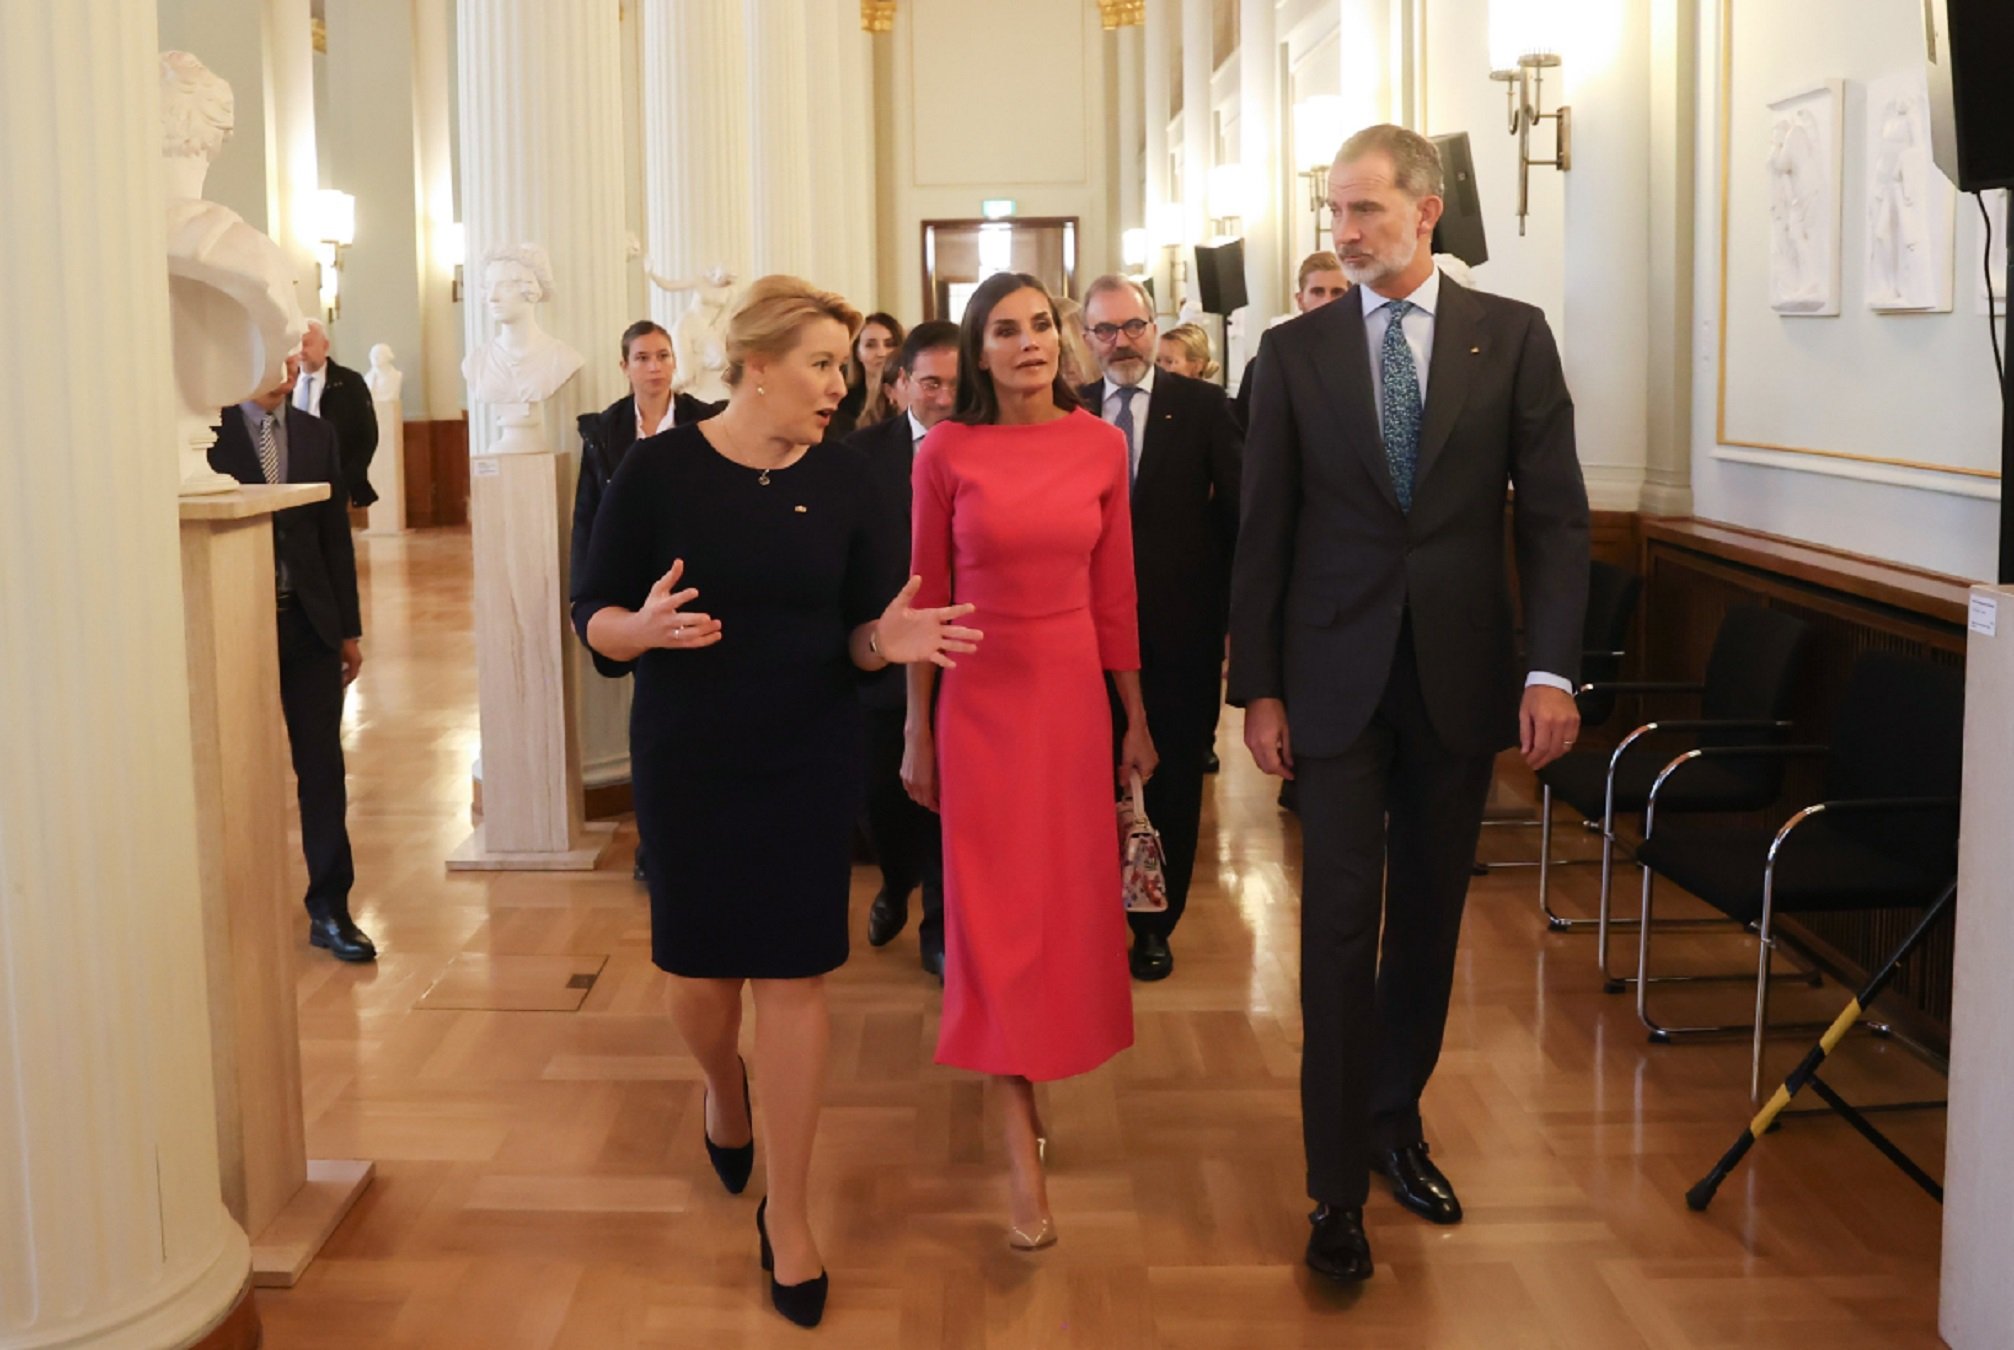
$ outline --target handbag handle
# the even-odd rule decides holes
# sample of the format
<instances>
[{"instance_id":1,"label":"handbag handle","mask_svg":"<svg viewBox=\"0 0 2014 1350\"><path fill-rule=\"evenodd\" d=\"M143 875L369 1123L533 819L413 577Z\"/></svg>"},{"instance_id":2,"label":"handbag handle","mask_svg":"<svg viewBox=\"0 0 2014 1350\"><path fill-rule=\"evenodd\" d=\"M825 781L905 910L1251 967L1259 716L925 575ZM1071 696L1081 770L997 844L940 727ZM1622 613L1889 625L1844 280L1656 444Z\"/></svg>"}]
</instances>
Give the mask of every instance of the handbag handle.
<instances>
[{"instance_id":1,"label":"handbag handle","mask_svg":"<svg viewBox=\"0 0 2014 1350\"><path fill-rule=\"evenodd\" d=\"M1143 823L1148 820L1144 799L1144 783L1137 769L1130 772L1130 793L1135 822Z\"/></svg>"}]
</instances>

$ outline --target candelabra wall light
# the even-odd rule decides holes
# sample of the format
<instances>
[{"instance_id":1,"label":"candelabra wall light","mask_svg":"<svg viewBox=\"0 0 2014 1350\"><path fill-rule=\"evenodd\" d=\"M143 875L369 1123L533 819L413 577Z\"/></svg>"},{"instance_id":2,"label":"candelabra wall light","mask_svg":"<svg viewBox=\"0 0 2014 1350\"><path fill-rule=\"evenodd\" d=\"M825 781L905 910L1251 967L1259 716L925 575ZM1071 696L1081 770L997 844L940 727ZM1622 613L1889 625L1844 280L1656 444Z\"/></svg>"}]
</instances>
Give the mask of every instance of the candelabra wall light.
<instances>
[{"instance_id":1,"label":"candelabra wall light","mask_svg":"<svg viewBox=\"0 0 2014 1350\"><path fill-rule=\"evenodd\" d=\"M315 229L319 300L328 320L333 321L340 316L340 278L344 250L355 241L355 198L350 194L334 189L320 189L315 196Z\"/></svg>"},{"instance_id":2,"label":"candelabra wall light","mask_svg":"<svg viewBox=\"0 0 2014 1350\"><path fill-rule=\"evenodd\" d=\"M1307 182L1308 208L1313 216L1318 239L1327 222L1329 175L1333 156L1345 137L1346 106L1343 98L1336 95L1316 95L1298 102L1293 109L1293 153L1299 164L1298 176Z\"/></svg>"},{"instance_id":3,"label":"candelabra wall light","mask_svg":"<svg viewBox=\"0 0 2014 1350\"><path fill-rule=\"evenodd\" d=\"M1212 233L1219 241L1239 237L1243 234L1243 219L1248 213L1250 201L1249 185L1242 164L1234 162L1216 164L1210 171L1207 193Z\"/></svg>"},{"instance_id":4,"label":"candelabra wall light","mask_svg":"<svg viewBox=\"0 0 2014 1350\"><path fill-rule=\"evenodd\" d=\"M1564 14L1556 0L1491 0L1489 30L1491 79L1506 83L1508 131L1517 138L1519 167L1517 212L1520 236L1524 236L1529 208L1529 170L1534 167L1552 167L1563 172L1571 169L1571 113L1566 104L1549 113L1543 110L1544 71L1561 66L1561 42ZM1531 154L1531 133L1543 121L1554 122L1554 153L1551 158L1534 159Z\"/></svg>"}]
</instances>

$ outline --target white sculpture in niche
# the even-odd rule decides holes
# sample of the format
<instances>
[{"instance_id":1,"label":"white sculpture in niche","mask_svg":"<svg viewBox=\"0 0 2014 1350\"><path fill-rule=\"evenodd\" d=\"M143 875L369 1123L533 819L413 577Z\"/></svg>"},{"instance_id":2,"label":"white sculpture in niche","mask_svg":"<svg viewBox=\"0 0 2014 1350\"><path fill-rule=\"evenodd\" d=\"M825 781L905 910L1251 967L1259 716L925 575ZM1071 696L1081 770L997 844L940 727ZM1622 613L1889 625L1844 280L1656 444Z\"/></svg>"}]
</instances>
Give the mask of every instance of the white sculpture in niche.
<instances>
[{"instance_id":1,"label":"white sculpture in niche","mask_svg":"<svg viewBox=\"0 0 2014 1350\"><path fill-rule=\"evenodd\" d=\"M543 440L529 431L537 422L533 407L552 397L584 364L582 355L537 325L535 306L552 295L553 283L546 250L534 243L496 246L484 254L481 276L487 310L498 326L495 336L468 352L462 368L472 400L496 407L505 437L487 453L508 453L544 450Z\"/></svg>"},{"instance_id":2,"label":"white sculpture in niche","mask_svg":"<svg viewBox=\"0 0 2014 1350\"><path fill-rule=\"evenodd\" d=\"M1923 70L1919 69L1869 82L1866 106L1867 140L1867 307L1881 311L1948 312L1952 306L1953 189L1933 164L1930 145L1927 83Z\"/></svg>"},{"instance_id":3,"label":"white sculpture in niche","mask_svg":"<svg viewBox=\"0 0 2014 1350\"><path fill-rule=\"evenodd\" d=\"M215 440L219 411L277 383L283 376L286 356L297 348L307 325L295 295L295 271L281 247L228 208L201 197L208 168L234 127L234 105L231 87L187 52L170 51L159 57L162 100L165 216L174 369L179 400L178 433L183 495L232 490L237 482L210 469L206 453Z\"/></svg>"},{"instance_id":4,"label":"white sculpture in niche","mask_svg":"<svg viewBox=\"0 0 2014 1350\"><path fill-rule=\"evenodd\" d=\"M375 402L398 402L402 397L403 373L396 368L394 352L387 344L378 343L371 348L369 354L370 368L364 378Z\"/></svg>"},{"instance_id":5,"label":"white sculpture in niche","mask_svg":"<svg viewBox=\"0 0 2014 1350\"><path fill-rule=\"evenodd\" d=\"M1769 265L1769 299L1772 309L1787 316L1837 315L1840 311L1839 274L1842 84L1830 79L1772 102L1768 169L1770 240Z\"/></svg>"},{"instance_id":6,"label":"white sculpture in niche","mask_svg":"<svg viewBox=\"0 0 2014 1350\"><path fill-rule=\"evenodd\" d=\"M659 288L671 294L697 292L695 300L673 325L672 336L677 373L674 390L711 403L725 401L730 393L725 381L727 325L734 306L736 274L723 263L712 264L693 280L670 280L656 273L645 260L644 275Z\"/></svg>"}]
</instances>

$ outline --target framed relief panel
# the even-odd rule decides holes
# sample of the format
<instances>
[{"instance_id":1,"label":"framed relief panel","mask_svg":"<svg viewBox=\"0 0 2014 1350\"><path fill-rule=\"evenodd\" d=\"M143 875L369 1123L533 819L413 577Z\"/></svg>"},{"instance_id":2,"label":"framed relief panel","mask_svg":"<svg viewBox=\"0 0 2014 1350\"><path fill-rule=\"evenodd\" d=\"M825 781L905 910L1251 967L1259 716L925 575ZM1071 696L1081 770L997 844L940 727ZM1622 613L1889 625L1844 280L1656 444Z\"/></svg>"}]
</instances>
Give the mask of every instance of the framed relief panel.
<instances>
[{"instance_id":1,"label":"framed relief panel","mask_svg":"<svg viewBox=\"0 0 2014 1350\"><path fill-rule=\"evenodd\" d=\"M1768 152L1766 159L1769 244L1768 291L1770 307L1784 316L1837 316L1840 312L1840 267L1843 88L1841 80L1829 79L1787 94L1769 104Z\"/></svg>"},{"instance_id":2,"label":"framed relief panel","mask_svg":"<svg viewBox=\"0 0 2014 1350\"><path fill-rule=\"evenodd\" d=\"M1921 67L1868 82L1865 112L1865 291L1867 308L1883 312L1949 312L1953 305L1953 210L1955 190L1932 163L1927 83Z\"/></svg>"}]
</instances>

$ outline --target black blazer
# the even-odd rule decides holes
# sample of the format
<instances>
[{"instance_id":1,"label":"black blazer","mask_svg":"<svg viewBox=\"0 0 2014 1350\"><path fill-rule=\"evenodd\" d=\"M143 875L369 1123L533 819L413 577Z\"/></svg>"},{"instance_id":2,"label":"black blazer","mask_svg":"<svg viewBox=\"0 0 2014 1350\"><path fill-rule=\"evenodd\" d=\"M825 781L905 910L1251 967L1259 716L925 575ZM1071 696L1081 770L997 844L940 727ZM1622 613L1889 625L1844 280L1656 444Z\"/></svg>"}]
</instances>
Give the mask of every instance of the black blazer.
<instances>
[{"instance_id":1,"label":"black blazer","mask_svg":"<svg viewBox=\"0 0 2014 1350\"><path fill-rule=\"evenodd\" d=\"M1191 701L1207 702L1214 721L1227 620L1231 568L1238 527L1243 438L1223 389L1214 384L1158 370L1144 414L1136 403L1135 416L1144 420L1140 469L1132 490L1131 508L1144 682L1165 687L1177 671L1189 675ZM1093 414L1103 416L1103 381L1082 386L1078 393Z\"/></svg>"},{"instance_id":2,"label":"black blazer","mask_svg":"<svg viewBox=\"0 0 2014 1350\"><path fill-rule=\"evenodd\" d=\"M379 434L373 400L368 387L360 374L329 359L320 373L327 381L321 396L319 417L332 428L337 441L340 467L350 503L364 508L377 501L378 495L368 482L368 468L378 444Z\"/></svg>"},{"instance_id":3,"label":"black blazer","mask_svg":"<svg viewBox=\"0 0 2014 1350\"><path fill-rule=\"evenodd\" d=\"M274 517L275 558L285 564L296 602L320 639L335 652L345 639L361 637L360 610L353 544L335 434L323 420L288 405L284 410L287 445L286 481L290 483L328 482L332 489L326 500L281 510ZM240 408L222 409L220 435L208 454L213 469L247 484L264 484L264 474Z\"/></svg>"},{"instance_id":4,"label":"black blazer","mask_svg":"<svg viewBox=\"0 0 2014 1350\"><path fill-rule=\"evenodd\" d=\"M582 443L570 545L571 577L583 573L596 513L622 459L637 440L634 396L624 396L600 412L580 414L576 420ZM704 402L682 392L673 395L674 427L705 420L718 413L726 405Z\"/></svg>"},{"instance_id":5,"label":"black blazer","mask_svg":"<svg viewBox=\"0 0 2014 1350\"><path fill-rule=\"evenodd\" d=\"M1588 505L1575 447L1573 407L1542 311L1522 302L1469 290L1442 276L1411 512L1401 513L1385 459L1371 379L1361 288L1267 333L1258 356L1232 602L1231 702L1278 696L1286 701L1294 752L1324 757L1345 751L1371 720L1388 679L1404 614L1409 606L1422 691L1435 728L1451 750L1482 755L1515 744L1525 667L1516 659L1503 539L1507 483L1514 488L1514 532L1529 668L1577 677L1589 565Z\"/></svg>"},{"instance_id":6,"label":"black blazer","mask_svg":"<svg viewBox=\"0 0 2014 1350\"><path fill-rule=\"evenodd\" d=\"M907 413L901 413L852 434L842 442L859 452L883 497L882 519L889 534L886 557L901 560L903 581L907 581L911 556L912 477L914 450L911 422ZM870 708L892 711L906 708L906 676L904 667L894 666L861 677L861 701Z\"/></svg>"}]
</instances>

